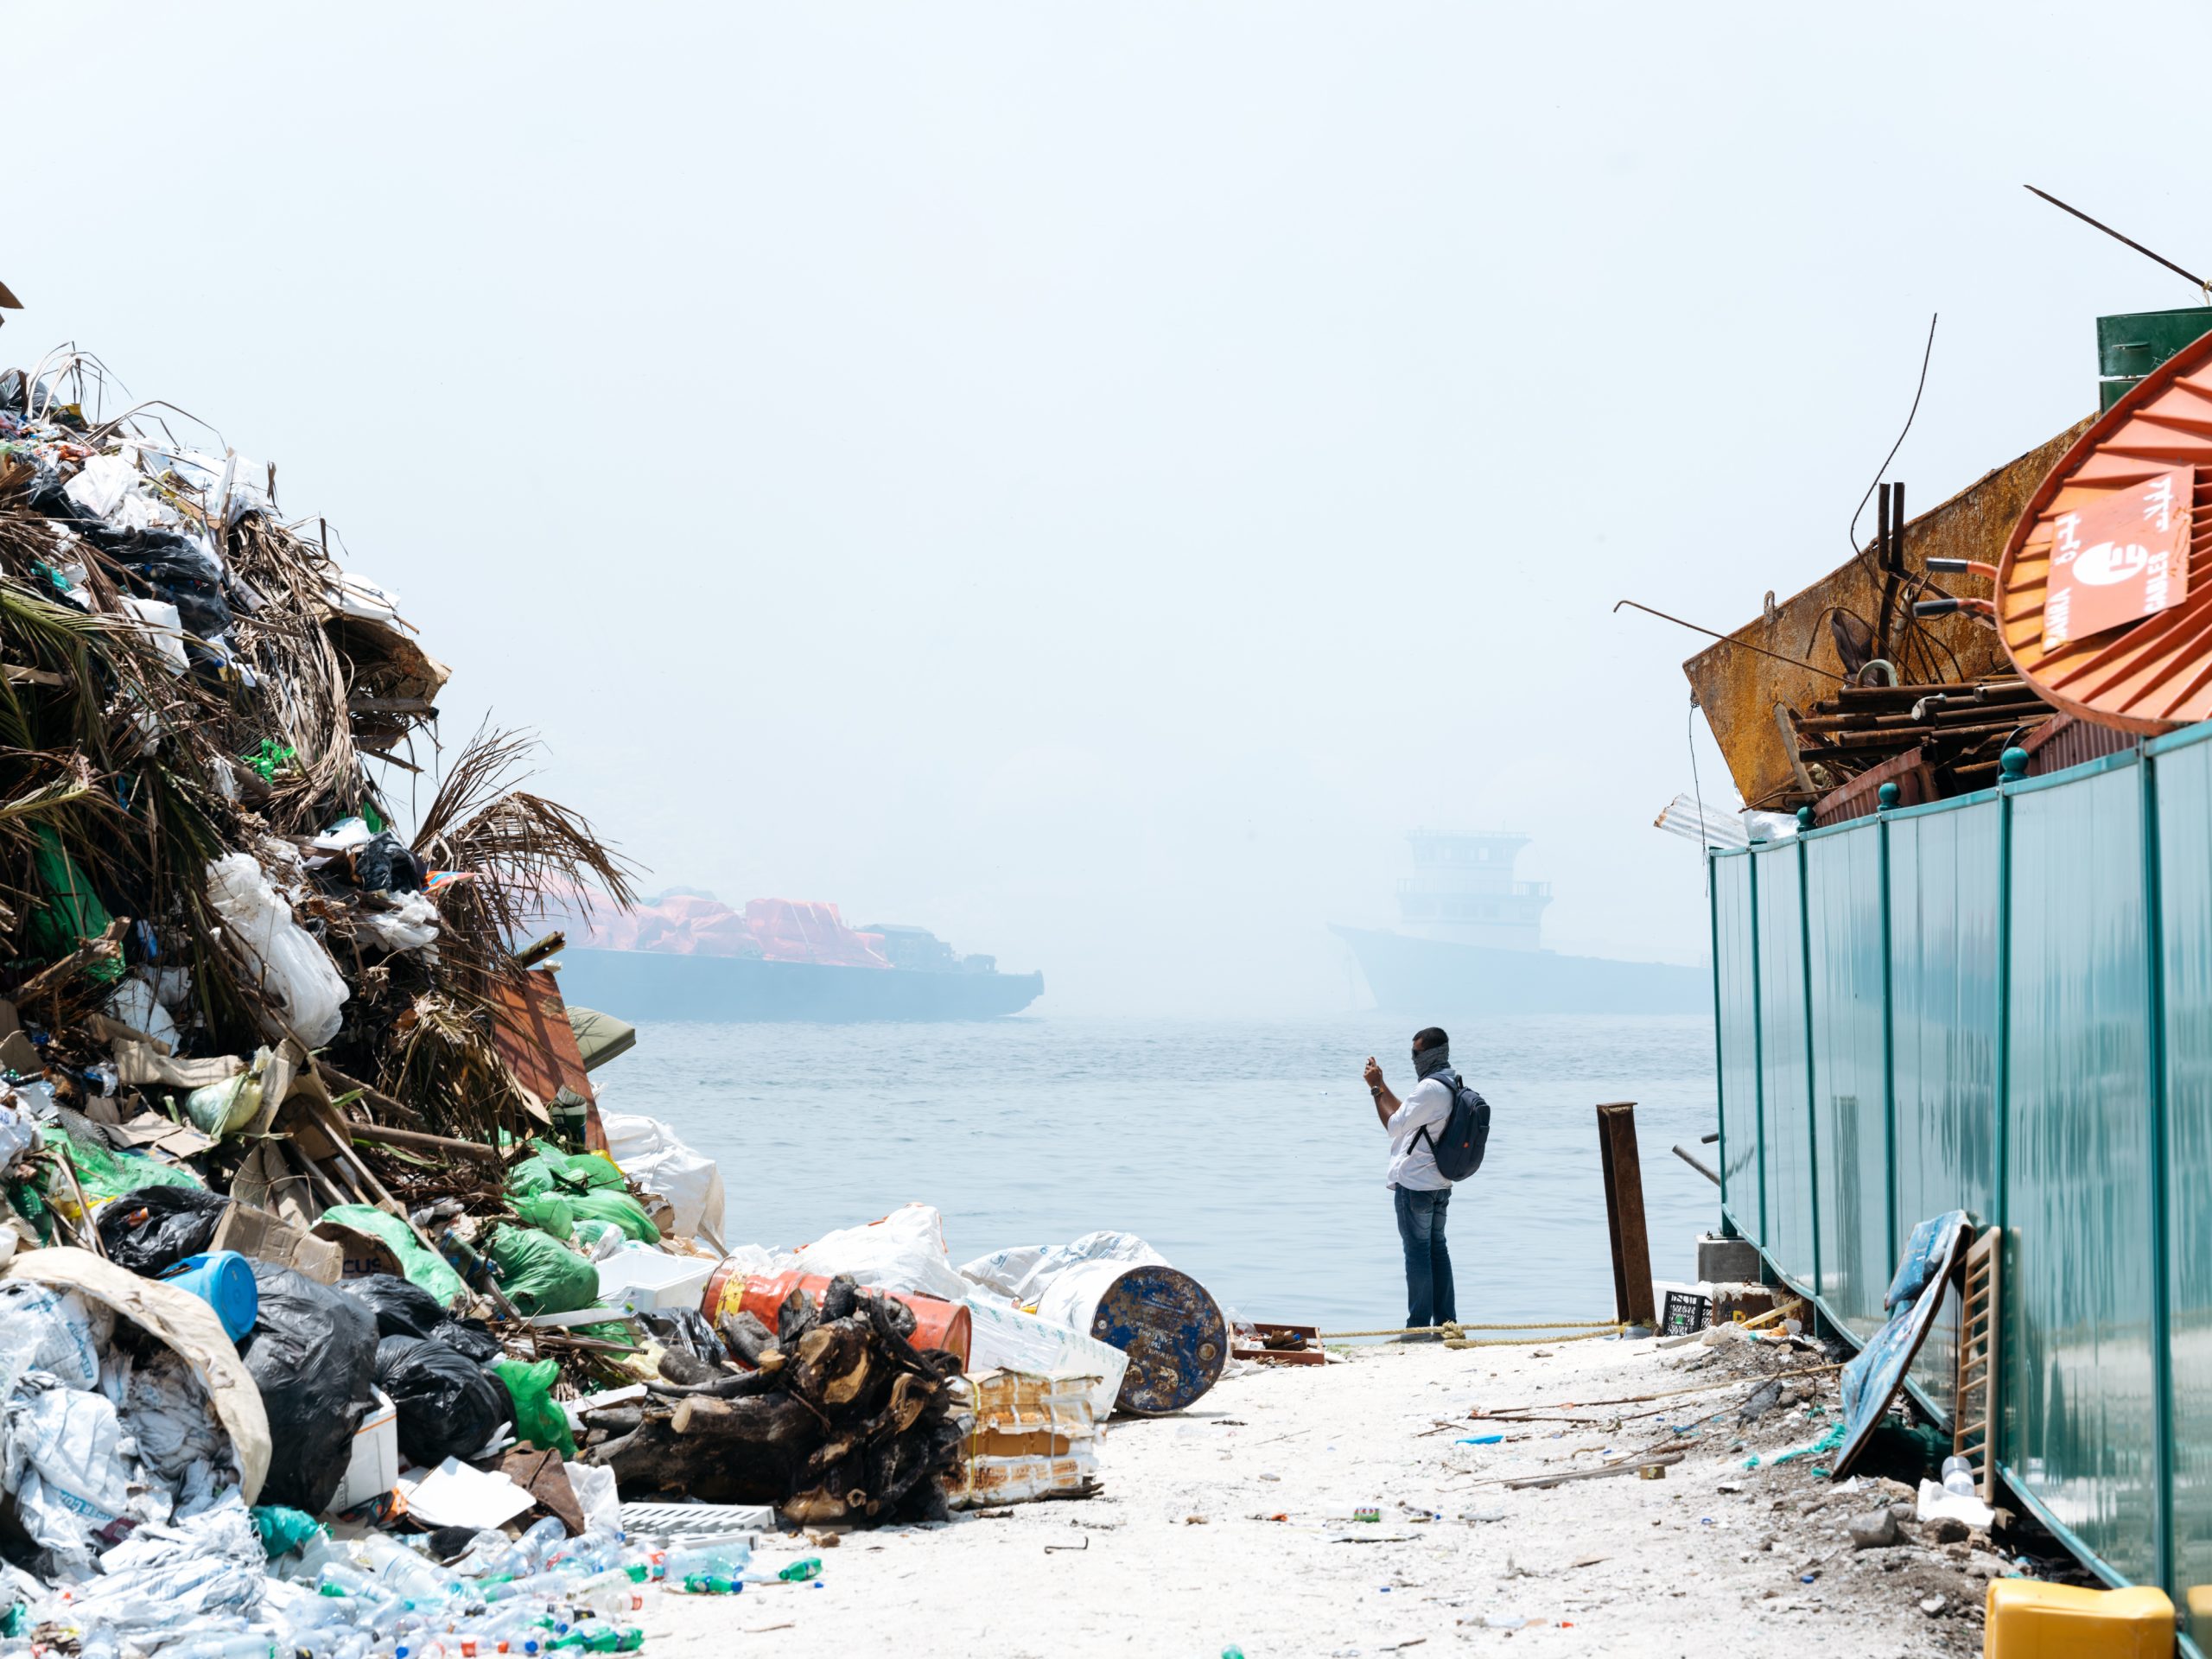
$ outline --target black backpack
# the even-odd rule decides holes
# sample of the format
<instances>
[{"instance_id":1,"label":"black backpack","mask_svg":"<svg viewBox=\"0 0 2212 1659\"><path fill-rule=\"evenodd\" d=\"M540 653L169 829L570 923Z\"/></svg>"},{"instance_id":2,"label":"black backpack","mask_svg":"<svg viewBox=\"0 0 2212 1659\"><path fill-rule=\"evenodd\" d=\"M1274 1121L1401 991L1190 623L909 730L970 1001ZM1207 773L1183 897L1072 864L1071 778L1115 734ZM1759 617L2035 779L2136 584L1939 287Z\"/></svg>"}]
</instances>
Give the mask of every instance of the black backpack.
<instances>
[{"instance_id":1,"label":"black backpack","mask_svg":"<svg viewBox=\"0 0 2212 1659\"><path fill-rule=\"evenodd\" d=\"M1485 1099L1453 1072L1440 1074L1439 1079L1452 1090L1452 1103L1447 1120L1434 1131L1426 1124L1416 1132L1415 1139L1427 1138L1439 1173L1454 1184L1468 1178L1479 1170L1484 1156L1491 1124L1491 1109Z\"/></svg>"}]
</instances>

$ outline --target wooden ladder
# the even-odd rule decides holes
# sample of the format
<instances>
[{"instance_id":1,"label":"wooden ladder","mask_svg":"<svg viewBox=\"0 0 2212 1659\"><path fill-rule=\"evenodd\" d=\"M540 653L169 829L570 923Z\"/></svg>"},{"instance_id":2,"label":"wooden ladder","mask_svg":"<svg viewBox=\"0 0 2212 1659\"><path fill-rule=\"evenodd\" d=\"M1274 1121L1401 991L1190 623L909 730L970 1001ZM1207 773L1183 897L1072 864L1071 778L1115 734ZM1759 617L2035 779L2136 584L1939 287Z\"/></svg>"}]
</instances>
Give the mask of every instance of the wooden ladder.
<instances>
[{"instance_id":1,"label":"wooden ladder","mask_svg":"<svg viewBox=\"0 0 2212 1659\"><path fill-rule=\"evenodd\" d=\"M1965 1261L1964 1289L1956 1352L1954 1452L1969 1459L1980 1497L1993 1507L1997 1502L1993 1449L2002 1352L1999 1330L2000 1229L1985 1229L1968 1249Z\"/></svg>"}]
</instances>

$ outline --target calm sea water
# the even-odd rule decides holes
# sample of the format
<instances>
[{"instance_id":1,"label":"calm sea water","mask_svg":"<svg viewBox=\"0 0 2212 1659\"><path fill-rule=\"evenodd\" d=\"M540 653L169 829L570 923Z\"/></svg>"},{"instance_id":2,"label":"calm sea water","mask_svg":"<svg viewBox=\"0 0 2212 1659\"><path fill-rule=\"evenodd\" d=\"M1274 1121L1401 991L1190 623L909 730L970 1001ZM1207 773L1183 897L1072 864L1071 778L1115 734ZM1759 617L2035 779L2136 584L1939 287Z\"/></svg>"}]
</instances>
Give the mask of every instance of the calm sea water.
<instances>
[{"instance_id":1,"label":"calm sea water","mask_svg":"<svg viewBox=\"0 0 2212 1659\"><path fill-rule=\"evenodd\" d=\"M605 1108L657 1116L721 1166L729 1241L790 1247L917 1199L938 1207L955 1263L1007 1245L1064 1241L1098 1228L1135 1230L1242 1314L1351 1329L1396 1325L1404 1315L1402 1267L1384 1174L1388 1147L1359 1073L1370 1052L1401 1093L1411 1083L1408 1022L1398 1016L1353 1014L1296 1023L1029 1017L982 1024L849 1026L645 1024L638 1048L596 1074ZM1668 1152L1714 1127L1713 1042L1703 1019L1558 1017L1511 1019L1453 1033L1454 1063L1494 1107L1485 1166L1455 1192L1448 1224L1462 1319L1610 1317L1613 1297L1593 1107L1601 1101L1635 1100L1656 1276L1688 1278L1695 1233L1717 1218L1717 1190Z\"/></svg>"}]
</instances>

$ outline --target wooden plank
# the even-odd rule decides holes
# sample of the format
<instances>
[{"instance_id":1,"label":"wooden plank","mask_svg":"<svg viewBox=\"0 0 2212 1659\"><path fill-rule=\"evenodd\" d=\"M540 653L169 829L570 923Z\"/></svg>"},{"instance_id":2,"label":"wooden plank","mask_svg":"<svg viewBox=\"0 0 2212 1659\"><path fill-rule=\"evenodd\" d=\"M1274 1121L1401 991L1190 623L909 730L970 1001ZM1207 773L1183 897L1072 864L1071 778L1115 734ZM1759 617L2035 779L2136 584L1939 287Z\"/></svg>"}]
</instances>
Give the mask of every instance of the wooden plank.
<instances>
[{"instance_id":1,"label":"wooden plank","mask_svg":"<svg viewBox=\"0 0 2212 1659\"><path fill-rule=\"evenodd\" d=\"M1634 1115L1634 1103L1611 1103L1597 1107L1600 1148L1616 1292L1617 1317L1624 1324L1656 1330L1656 1318Z\"/></svg>"}]
</instances>

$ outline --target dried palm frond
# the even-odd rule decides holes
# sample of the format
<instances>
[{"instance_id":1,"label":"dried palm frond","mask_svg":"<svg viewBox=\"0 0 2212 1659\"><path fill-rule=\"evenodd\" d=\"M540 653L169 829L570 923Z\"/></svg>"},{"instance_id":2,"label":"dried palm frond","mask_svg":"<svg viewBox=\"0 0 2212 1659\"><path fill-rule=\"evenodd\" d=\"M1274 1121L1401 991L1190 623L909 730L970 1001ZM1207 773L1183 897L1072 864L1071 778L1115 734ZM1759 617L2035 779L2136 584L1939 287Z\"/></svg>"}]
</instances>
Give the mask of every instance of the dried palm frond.
<instances>
[{"instance_id":1,"label":"dried palm frond","mask_svg":"<svg viewBox=\"0 0 2212 1659\"><path fill-rule=\"evenodd\" d=\"M397 1022L397 1052L388 1055L378 1086L417 1110L434 1132L491 1141L499 1128L520 1128L528 1096L490 1038L488 1013L453 997L433 993L419 996Z\"/></svg>"}]
</instances>

